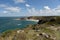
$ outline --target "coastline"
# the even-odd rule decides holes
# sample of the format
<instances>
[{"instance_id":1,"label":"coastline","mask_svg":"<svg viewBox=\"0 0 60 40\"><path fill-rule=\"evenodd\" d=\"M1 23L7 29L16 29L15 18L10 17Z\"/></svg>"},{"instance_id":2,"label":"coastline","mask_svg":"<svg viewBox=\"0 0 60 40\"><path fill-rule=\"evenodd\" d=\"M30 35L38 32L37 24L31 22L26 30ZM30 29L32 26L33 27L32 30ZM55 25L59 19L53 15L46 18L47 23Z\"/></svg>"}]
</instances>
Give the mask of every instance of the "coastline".
<instances>
[{"instance_id":1,"label":"coastline","mask_svg":"<svg viewBox=\"0 0 60 40\"><path fill-rule=\"evenodd\" d=\"M26 21L31 21L38 22L40 20L30 19L26 19Z\"/></svg>"},{"instance_id":2,"label":"coastline","mask_svg":"<svg viewBox=\"0 0 60 40\"><path fill-rule=\"evenodd\" d=\"M29 40L30 39L31 40L32 39L32 40L35 40L36 39L37 40L43 39L43 40L59 40L60 39L60 28L59 28L60 27L60 24L58 22L60 22L60 20L59 19L60 19L60 18L56 18L54 22L52 19L51 19L49 17L50 21L43 22L43 24L36 24L35 25L33 24L33 25L27 25L26 28L23 28L23 29L17 29L17 30L8 30L8 31L3 32L3 34L0 36L0 38L2 38L2 40L5 40L6 39L6 40L9 40L9 39L12 40L13 39L13 40L17 40L17 39L19 40L22 39L22 40L26 40L26 39ZM34 21L35 22L39 21L35 19L25 19L25 21L32 21L32 22ZM41 20L44 21L44 19ZM53 18L54 19L55 17ZM51 28L51 27L53 27ZM46 18L45 18L46 19ZM59 20L59 21L58 21ZM24 23L24 22L23 22ZM20 25L20 24L19 24ZM40 37L41 37L41 38Z\"/></svg>"},{"instance_id":3,"label":"coastline","mask_svg":"<svg viewBox=\"0 0 60 40\"><path fill-rule=\"evenodd\" d=\"M34 19L22 18L24 19L18 18L13 20L24 20L29 21L38 22L39 20Z\"/></svg>"}]
</instances>

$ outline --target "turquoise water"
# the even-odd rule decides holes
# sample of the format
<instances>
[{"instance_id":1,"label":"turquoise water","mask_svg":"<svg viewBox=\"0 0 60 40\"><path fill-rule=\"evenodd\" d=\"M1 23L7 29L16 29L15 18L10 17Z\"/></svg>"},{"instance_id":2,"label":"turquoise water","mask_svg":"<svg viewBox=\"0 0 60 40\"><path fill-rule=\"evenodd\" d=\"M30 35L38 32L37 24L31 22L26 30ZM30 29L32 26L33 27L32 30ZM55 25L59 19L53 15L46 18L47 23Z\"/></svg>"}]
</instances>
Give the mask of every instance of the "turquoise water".
<instances>
[{"instance_id":1,"label":"turquoise water","mask_svg":"<svg viewBox=\"0 0 60 40\"><path fill-rule=\"evenodd\" d=\"M13 17L15 18L7 17L0 17L0 33L6 31L7 30L11 30L19 28L23 28L30 24L36 24L36 22L29 21L23 20L13 20L17 18Z\"/></svg>"}]
</instances>

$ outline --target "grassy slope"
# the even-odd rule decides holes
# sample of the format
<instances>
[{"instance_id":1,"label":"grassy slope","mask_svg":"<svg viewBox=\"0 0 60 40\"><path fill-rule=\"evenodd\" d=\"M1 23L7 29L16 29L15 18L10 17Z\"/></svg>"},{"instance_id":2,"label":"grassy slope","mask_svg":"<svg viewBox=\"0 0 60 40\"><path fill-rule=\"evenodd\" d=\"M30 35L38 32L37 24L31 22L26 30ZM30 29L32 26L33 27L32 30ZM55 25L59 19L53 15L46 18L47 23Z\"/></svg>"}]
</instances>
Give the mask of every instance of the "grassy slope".
<instances>
[{"instance_id":1,"label":"grassy slope","mask_svg":"<svg viewBox=\"0 0 60 40\"><path fill-rule=\"evenodd\" d=\"M60 17L53 17L57 19L56 20L55 22L48 22L41 24L37 25L39 24L32 25L28 25L28 27L23 29L24 32L21 32L17 33L18 30L9 31L5 32L0 36L0 40L53 40L54 37L55 39L56 40L60 40L60 27L59 29L60 25L60 24L58 24L60 21ZM41 34L44 33L47 35L50 35L50 37L46 38L47 37L43 35L39 35ZM35 17L33 18L37 18L39 17ZM53 26L51 25L54 24ZM20 30L20 29L19 28L19 30Z\"/></svg>"}]
</instances>

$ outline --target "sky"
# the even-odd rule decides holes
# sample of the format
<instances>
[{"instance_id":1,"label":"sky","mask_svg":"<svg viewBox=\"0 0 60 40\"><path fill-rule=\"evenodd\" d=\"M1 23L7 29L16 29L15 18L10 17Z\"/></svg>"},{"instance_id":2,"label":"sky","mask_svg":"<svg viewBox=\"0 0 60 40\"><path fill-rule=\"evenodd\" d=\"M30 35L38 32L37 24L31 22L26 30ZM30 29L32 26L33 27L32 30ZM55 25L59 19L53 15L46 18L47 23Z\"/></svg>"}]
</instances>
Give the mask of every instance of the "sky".
<instances>
[{"instance_id":1,"label":"sky","mask_svg":"<svg viewBox=\"0 0 60 40\"><path fill-rule=\"evenodd\" d=\"M12 17L25 16L60 16L60 0L0 0L0 17L11 17L14 16Z\"/></svg>"}]
</instances>

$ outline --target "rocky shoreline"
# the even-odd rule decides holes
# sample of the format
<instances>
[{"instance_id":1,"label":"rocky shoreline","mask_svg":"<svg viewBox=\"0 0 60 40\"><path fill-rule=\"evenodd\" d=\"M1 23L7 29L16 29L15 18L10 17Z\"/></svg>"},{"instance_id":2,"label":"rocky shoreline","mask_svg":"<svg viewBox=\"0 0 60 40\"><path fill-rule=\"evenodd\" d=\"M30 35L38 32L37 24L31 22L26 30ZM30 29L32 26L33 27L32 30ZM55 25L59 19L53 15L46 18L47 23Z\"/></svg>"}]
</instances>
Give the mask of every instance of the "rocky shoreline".
<instances>
[{"instance_id":1,"label":"rocky shoreline","mask_svg":"<svg viewBox=\"0 0 60 40\"><path fill-rule=\"evenodd\" d=\"M27 28L15 30L11 31L5 32L0 36L0 40L60 40L60 17L31 17L32 20L32 18L35 19L39 19L39 22L37 24L31 25L27 25ZM29 17L29 19L30 19L30 18Z\"/></svg>"}]
</instances>

